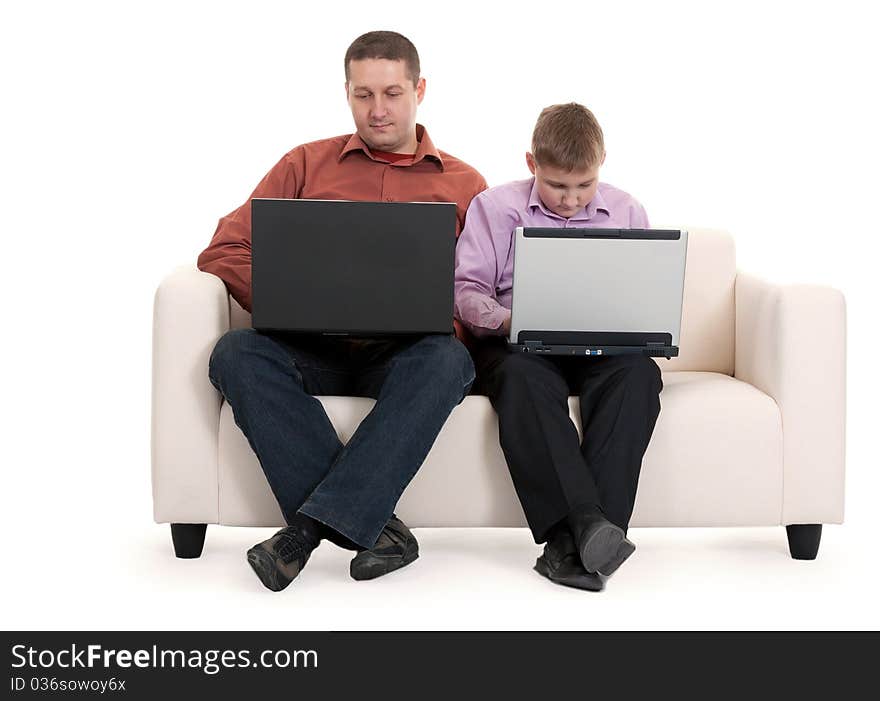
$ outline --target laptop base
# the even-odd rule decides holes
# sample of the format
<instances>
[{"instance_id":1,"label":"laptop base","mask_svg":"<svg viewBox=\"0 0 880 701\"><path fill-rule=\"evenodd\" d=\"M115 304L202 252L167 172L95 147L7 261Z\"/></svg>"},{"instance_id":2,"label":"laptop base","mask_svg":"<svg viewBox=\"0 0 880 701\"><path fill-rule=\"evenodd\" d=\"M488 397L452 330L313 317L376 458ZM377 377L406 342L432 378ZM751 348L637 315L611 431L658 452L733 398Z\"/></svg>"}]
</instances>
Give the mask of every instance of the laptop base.
<instances>
[{"instance_id":1,"label":"laptop base","mask_svg":"<svg viewBox=\"0 0 880 701\"><path fill-rule=\"evenodd\" d=\"M517 344L508 344L509 349L514 352L518 352L547 355L596 357L612 355L633 354L640 354L652 357L664 357L669 358L678 356L680 349L676 346L594 346L588 347L580 345L548 344L531 343Z\"/></svg>"}]
</instances>

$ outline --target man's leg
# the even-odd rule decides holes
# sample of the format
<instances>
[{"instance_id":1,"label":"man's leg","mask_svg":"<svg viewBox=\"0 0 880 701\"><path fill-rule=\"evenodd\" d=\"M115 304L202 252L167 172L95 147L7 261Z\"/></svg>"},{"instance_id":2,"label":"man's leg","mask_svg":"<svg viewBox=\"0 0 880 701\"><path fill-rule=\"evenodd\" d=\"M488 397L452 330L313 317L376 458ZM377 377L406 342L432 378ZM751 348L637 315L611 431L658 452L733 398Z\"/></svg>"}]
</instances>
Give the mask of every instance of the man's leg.
<instances>
[{"instance_id":1,"label":"man's leg","mask_svg":"<svg viewBox=\"0 0 880 701\"><path fill-rule=\"evenodd\" d=\"M402 492L421 465L450 413L466 394L474 378L473 364L465 347L454 336L430 335L410 344L379 362L384 368L378 375L383 375L375 406L337 457L330 471L300 507L301 512L329 526L363 548L371 548L387 523Z\"/></svg>"},{"instance_id":2,"label":"man's leg","mask_svg":"<svg viewBox=\"0 0 880 701\"><path fill-rule=\"evenodd\" d=\"M487 341L478 347L475 357L477 369L477 390L486 393L498 414L500 442L520 501L536 543L544 542L555 525L563 521L573 509L598 505L598 490L580 452L578 434L570 418L568 405L569 387L554 359L521 353L512 353L501 342Z\"/></svg>"},{"instance_id":3,"label":"man's leg","mask_svg":"<svg viewBox=\"0 0 880 701\"><path fill-rule=\"evenodd\" d=\"M318 346L305 341L300 348L286 337L261 333L249 328L228 331L217 343L210 359L209 378L231 406L237 425L242 429L258 459L287 522L294 523L298 509L327 473L343 447L321 404L312 394L344 394L345 369L342 363L328 359Z\"/></svg>"},{"instance_id":4,"label":"man's leg","mask_svg":"<svg viewBox=\"0 0 880 701\"><path fill-rule=\"evenodd\" d=\"M571 367L570 379L579 394L583 431L582 453L598 487L601 507L609 520L626 532L634 505L642 460L650 440L660 409L659 395L663 386L660 370L656 362L647 356L633 354L577 360Z\"/></svg>"}]
</instances>

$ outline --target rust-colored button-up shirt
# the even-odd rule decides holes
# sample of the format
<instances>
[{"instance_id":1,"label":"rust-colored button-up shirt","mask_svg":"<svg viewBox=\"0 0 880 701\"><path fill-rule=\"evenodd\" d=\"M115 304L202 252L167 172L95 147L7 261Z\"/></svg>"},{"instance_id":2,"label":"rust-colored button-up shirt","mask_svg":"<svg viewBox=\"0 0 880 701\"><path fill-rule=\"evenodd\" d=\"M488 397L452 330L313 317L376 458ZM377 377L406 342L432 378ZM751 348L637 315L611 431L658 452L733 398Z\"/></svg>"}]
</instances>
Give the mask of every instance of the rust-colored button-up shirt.
<instances>
[{"instance_id":1,"label":"rust-colored button-up shirt","mask_svg":"<svg viewBox=\"0 0 880 701\"><path fill-rule=\"evenodd\" d=\"M472 198L487 187L485 180L474 168L454 157L436 149L423 126L417 125L418 148L413 157L392 163L373 154L357 134L340 136L298 146L282 157L257 186L248 201L220 221L210 244L198 257L198 269L217 275L224 281L231 294L247 312L251 310L251 198L290 198L371 201L439 201L455 203L457 208L456 237L464 226L465 213Z\"/></svg>"}]
</instances>

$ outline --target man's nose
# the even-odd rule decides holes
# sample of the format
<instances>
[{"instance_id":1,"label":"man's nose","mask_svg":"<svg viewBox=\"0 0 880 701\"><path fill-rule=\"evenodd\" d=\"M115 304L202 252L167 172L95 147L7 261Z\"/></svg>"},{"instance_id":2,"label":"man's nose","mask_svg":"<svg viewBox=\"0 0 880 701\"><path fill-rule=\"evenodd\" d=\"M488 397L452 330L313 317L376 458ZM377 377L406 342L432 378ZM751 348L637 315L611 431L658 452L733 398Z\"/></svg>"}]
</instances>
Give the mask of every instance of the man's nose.
<instances>
[{"instance_id":1,"label":"man's nose","mask_svg":"<svg viewBox=\"0 0 880 701\"><path fill-rule=\"evenodd\" d=\"M376 117L384 117L387 112L387 105L382 97L376 96L371 106L371 116Z\"/></svg>"}]
</instances>

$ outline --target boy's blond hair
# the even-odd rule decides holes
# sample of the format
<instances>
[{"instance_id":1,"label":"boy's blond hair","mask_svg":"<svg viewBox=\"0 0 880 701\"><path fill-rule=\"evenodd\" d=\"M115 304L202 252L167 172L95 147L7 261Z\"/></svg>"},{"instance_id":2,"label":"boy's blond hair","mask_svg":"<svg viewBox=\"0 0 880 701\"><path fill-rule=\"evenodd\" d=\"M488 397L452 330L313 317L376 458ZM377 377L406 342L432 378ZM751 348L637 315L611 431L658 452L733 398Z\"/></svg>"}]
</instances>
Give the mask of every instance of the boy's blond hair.
<instances>
[{"instance_id":1,"label":"boy's blond hair","mask_svg":"<svg viewBox=\"0 0 880 701\"><path fill-rule=\"evenodd\" d=\"M569 103L549 106L541 111L532 136L532 153L537 164L561 169L570 172L590 169L601 162L605 150L603 133L593 113L585 107L577 103Z\"/></svg>"}]
</instances>

